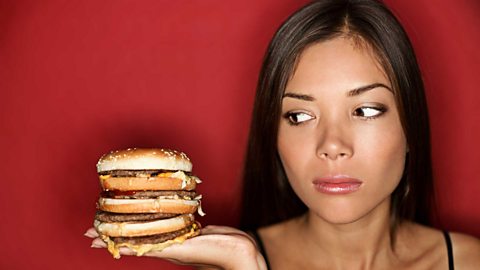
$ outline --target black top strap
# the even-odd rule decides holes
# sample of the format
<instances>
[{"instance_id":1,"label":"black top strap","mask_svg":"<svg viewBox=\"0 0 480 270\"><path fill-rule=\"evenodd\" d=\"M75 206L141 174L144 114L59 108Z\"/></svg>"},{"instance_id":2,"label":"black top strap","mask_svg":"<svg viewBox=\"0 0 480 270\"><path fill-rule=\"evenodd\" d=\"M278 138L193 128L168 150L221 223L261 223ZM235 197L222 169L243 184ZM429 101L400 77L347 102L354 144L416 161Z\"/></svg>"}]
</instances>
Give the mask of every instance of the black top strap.
<instances>
[{"instance_id":1,"label":"black top strap","mask_svg":"<svg viewBox=\"0 0 480 270\"><path fill-rule=\"evenodd\" d=\"M445 231L443 232L447 247L448 257L449 270L454 270L454 262L452 245L449 233L447 232L449 231Z\"/></svg>"},{"instance_id":2,"label":"black top strap","mask_svg":"<svg viewBox=\"0 0 480 270\"><path fill-rule=\"evenodd\" d=\"M266 263L267 269L270 269L269 261L264 247L263 242L260 237L257 231L258 230L254 230L250 232L251 234L255 239L255 240L257 243L261 253L264 258Z\"/></svg>"}]
</instances>

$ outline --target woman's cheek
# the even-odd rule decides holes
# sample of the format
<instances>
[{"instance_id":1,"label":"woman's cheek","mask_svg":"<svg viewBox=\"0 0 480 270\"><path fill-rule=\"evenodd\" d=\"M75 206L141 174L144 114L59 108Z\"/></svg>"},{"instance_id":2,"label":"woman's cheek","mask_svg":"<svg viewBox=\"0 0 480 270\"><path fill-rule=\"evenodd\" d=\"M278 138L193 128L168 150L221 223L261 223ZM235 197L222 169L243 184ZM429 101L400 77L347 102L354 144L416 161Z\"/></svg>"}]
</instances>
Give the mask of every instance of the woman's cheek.
<instances>
[{"instance_id":1,"label":"woman's cheek","mask_svg":"<svg viewBox=\"0 0 480 270\"><path fill-rule=\"evenodd\" d=\"M308 163L309 161L315 153L313 143L314 135L309 133L308 130L301 130L296 127L284 126L286 127L280 127L278 141L278 152L282 163L288 178L291 179L295 179L302 178L301 172L308 172Z\"/></svg>"},{"instance_id":2,"label":"woman's cheek","mask_svg":"<svg viewBox=\"0 0 480 270\"><path fill-rule=\"evenodd\" d=\"M372 132L357 143L357 147L356 151L357 157L363 163L362 167L369 168L370 179L379 179L376 181L381 181L390 189L395 188L402 176L405 164L406 150L406 142L402 130L397 127L390 127L388 128L384 128L379 131ZM384 182L389 181L390 185Z\"/></svg>"}]
</instances>

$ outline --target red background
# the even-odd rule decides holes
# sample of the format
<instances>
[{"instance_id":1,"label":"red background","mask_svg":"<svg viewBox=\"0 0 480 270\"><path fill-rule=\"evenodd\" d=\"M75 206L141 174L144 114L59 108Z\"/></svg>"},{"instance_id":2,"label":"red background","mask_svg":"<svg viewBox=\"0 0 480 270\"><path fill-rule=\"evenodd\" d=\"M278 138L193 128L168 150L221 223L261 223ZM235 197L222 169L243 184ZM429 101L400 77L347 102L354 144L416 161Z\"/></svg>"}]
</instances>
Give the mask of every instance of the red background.
<instances>
[{"instance_id":1,"label":"red background","mask_svg":"<svg viewBox=\"0 0 480 270\"><path fill-rule=\"evenodd\" d=\"M132 1L0 1L0 166L4 186L0 192L0 204L3 220L0 224L0 269L97 269L114 266L118 269L184 269L169 263L149 258L125 257L116 261L104 250L90 249L90 240L83 236L84 231L91 226L99 190L95 169L96 160L109 150L130 147L164 146L185 151L194 162L194 173L204 179L199 191L204 194L203 206L208 215L200 220L205 224L236 225L238 221L240 176L256 81L263 53L274 31L285 18L306 1L224 1L220 0ZM480 109L480 94L478 90L480 63L479 45L480 5L474 0L446 1L412 0L386 1L404 24L414 44L425 79L431 119L434 166L439 200L439 210L443 227L480 236Z\"/></svg>"}]
</instances>

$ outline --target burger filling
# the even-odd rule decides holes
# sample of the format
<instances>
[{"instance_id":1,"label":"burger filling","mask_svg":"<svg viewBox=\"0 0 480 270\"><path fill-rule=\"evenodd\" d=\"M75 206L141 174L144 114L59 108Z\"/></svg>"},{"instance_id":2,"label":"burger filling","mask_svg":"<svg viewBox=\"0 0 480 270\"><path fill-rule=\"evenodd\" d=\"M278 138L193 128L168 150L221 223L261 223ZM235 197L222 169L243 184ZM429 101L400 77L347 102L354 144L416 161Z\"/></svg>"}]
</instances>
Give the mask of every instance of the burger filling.
<instances>
[{"instance_id":1,"label":"burger filling","mask_svg":"<svg viewBox=\"0 0 480 270\"><path fill-rule=\"evenodd\" d=\"M140 177L144 178L153 177L170 177L168 176L176 173L180 171L178 171L166 170L110 170L112 171L107 171L99 172L100 176L119 177ZM192 173L188 172L181 171L182 172L189 177Z\"/></svg>"},{"instance_id":2,"label":"burger filling","mask_svg":"<svg viewBox=\"0 0 480 270\"><path fill-rule=\"evenodd\" d=\"M110 238L115 244L126 243L133 245L148 244L154 244L162 242L173 239L190 231L192 226L190 225L182 229L176 231L165 233L154 235L147 236L129 237L110 237Z\"/></svg>"},{"instance_id":3,"label":"burger filling","mask_svg":"<svg viewBox=\"0 0 480 270\"><path fill-rule=\"evenodd\" d=\"M102 211L98 211L96 214L95 219L104 222L134 222L149 221L174 217L180 214L160 213L146 213L126 214L114 213Z\"/></svg>"},{"instance_id":4,"label":"burger filling","mask_svg":"<svg viewBox=\"0 0 480 270\"><path fill-rule=\"evenodd\" d=\"M191 200L198 195L193 191L185 191L181 190L175 191L131 191L109 190L105 190L101 193L101 197L107 198L124 199L145 199L163 197L175 199L182 199Z\"/></svg>"},{"instance_id":5,"label":"burger filling","mask_svg":"<svg viewBox=\"0 0 480 270\"><path fill-rule=\"evenodd\" d=\"M115 259L120 259L119 247L127 247L135 251L137 256L141 256L146 253L150 251L160 251L169 246L176 243L183 243L187 239L195 236L200 233L199 229L200 227L198 223L193 223L188 227L179 231L175 232L165 233L171 238L166 238L163 240L162 234L155 236L139 237L144 239L146 242L138 241L133 238L140 239L137 237L110 237L102 234L102 238L107 244L108 249ZM157 237L154 241L149 237ZM182 234L178 232L183 231L185 232Z\"/></svg>"}]
</instances>

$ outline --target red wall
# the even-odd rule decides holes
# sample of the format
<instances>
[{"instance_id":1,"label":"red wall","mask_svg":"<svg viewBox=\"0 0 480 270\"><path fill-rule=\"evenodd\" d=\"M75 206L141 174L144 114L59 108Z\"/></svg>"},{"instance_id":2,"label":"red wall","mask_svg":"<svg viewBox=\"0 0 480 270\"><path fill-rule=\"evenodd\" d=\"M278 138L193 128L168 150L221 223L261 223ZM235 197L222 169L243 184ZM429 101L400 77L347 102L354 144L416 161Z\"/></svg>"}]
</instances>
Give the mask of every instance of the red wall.
<instances>
[{"instance_id":1,"label":"red wall","mask_svg":"<svg viewBox=\"0 0 480 270\"><path fill-rule=\"evenodd\" d=\"M125 257L118 261L112 259L106 251L89 249L90 241L82 235L92 223L99 189L95 168L96 160L108 150L130 147L164 146L186 151L194 162L194 172L205 180L199 191L204 194L203 206L208 215L200 219L203 224L220 224L233 225L237 223L241 168L257 76L263 53L272 34L282 20L305 1L223 1L219 0L133 1L0 1L0 167L6 187L0 190L0 204L3 220L0 224L0 269L94 269L113 266L117 269L185 269L168 263L149 258ZM390 1L391 6L404 23L413 40L424 75L431 115L434 163L441 218L446 228L480 236L480 141L480 92L477 88L480 57L477 47L480 41L478 26L480 6L475 0L447 1L410 0Z\"/></svg>"}]
</instances>

